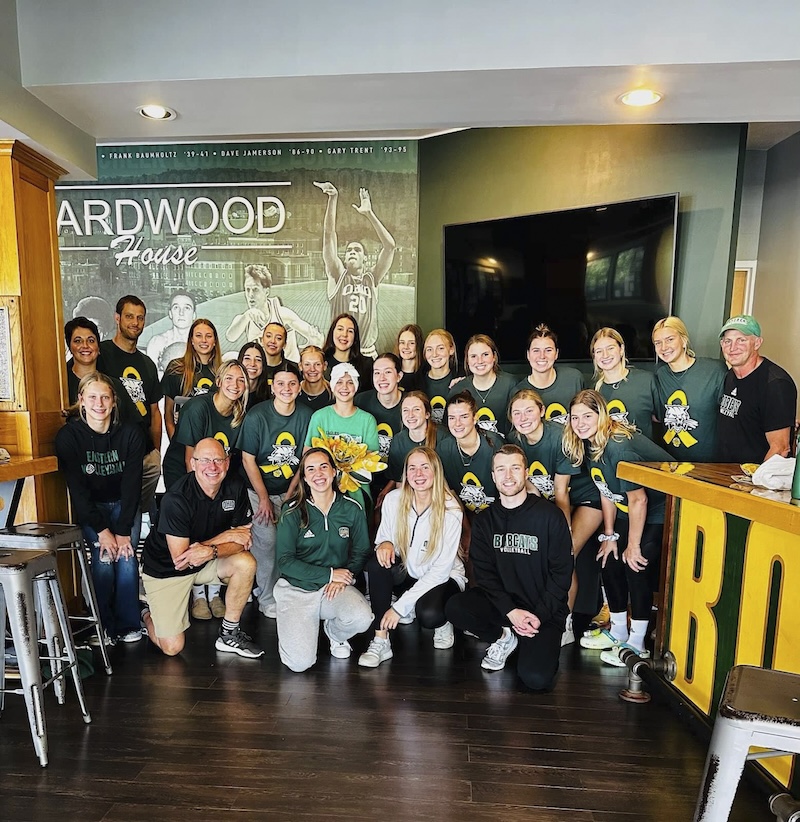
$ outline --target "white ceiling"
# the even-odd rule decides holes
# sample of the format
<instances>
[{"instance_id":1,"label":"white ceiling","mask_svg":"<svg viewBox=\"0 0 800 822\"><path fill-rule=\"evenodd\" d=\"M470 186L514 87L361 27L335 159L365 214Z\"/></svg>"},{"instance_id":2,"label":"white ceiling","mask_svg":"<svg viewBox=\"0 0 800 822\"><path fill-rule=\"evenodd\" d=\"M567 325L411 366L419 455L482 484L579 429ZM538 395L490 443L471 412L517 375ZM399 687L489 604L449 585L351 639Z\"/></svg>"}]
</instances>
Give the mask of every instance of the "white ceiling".
<instances>
[{"instance_id":1,"label":"white ceiling","mask_svg":"<svg viewBox=\"0 0 800 822\"><path fill-rule=\"evenodd\" d=\"M783 0L709 0L705 5L675 0L668 6L648 0L611 0L601 6L588 0L564 0L554 9L520 0L496 0L492 6L476 0L403 0L402 9L381 0L350 0L346 5L297 0L288 8L273 0L240 0L236 5L207 0L103 0L15 0L0 0L0 9L16 10L19 39L19 84L26 94L97 142L153 142L193 140L424 137L454 129L490 126L631 123L751 122L747 147L764 150L800 130L800 4ZM629 110L616 101L621 92L637 84L655 87L665 95L662 103L649 109ZM160 102L178 111L178 119L163 123L147 122L135 112L144 102ZM1 103L0 121L26 132Z\"/></svg>"}]
</instances>

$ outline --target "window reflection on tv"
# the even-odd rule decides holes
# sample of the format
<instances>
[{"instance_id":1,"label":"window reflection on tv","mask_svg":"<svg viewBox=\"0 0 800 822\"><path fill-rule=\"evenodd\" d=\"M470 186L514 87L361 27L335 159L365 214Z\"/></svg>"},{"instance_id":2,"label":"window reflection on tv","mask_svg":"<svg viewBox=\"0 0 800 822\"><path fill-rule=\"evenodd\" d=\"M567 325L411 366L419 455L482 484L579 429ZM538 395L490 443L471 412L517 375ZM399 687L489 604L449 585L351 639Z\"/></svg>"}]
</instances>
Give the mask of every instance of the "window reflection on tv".
<instances>
[{"instance_id":1,"label":"window reflection on tv","mask_svg":"<svg viewBox=\"0 0 800 822\"><path fill-rule=\"evenodd\" d=\"M558 334L560 360L589 360L588 344L598 327L613 326L623 335L629 360L653 359L654 353L650 337L654 322L672 312L678 205L677 193L642 199L444 227L445 285L445 324L455 337L460 355L469 336L486 332L497 342L503 363L524 362L527 337L536 325L545 322Z\"/></svg>"}]
</instances>

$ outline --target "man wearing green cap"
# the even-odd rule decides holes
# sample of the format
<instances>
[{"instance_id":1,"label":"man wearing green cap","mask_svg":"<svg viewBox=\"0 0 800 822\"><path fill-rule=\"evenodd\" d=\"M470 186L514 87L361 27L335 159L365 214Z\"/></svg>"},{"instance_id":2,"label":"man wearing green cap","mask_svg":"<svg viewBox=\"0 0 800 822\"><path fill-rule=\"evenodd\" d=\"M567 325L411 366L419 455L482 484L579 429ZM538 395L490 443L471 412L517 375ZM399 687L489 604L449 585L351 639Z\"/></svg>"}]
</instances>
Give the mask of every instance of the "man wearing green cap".
<instances>
[{"instance_id":1,"label":"man wearing green cap","mask_svg":"<svg viewBox=\"0 0 800 822\"><path fill-rule=\"evenodd\" d=\"M758 353L763 341L760 324L750 315L739 315L729 318L720 331L720 343L724 358L729 367L723 387L718 425L719 453L722 462L762 464L775 453L785 457L790 454L790 439L796 417L797 389L790 375L781 367Z\"/></svg>"}]
</instances>

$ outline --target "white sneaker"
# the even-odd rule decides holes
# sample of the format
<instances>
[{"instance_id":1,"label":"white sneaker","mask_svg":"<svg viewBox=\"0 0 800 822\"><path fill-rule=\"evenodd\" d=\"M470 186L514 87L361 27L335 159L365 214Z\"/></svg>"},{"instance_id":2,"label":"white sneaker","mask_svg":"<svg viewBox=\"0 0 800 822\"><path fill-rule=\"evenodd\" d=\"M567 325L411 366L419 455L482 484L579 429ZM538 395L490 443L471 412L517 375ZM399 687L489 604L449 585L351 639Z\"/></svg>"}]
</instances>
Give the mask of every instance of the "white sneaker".
<instances>
[{"instance_id":1,"label":"white sneaker","mask_svg":"<svg viewBox=\"0 0 800 822\"><path fill-rule=\"evenodd\" d=\"M381 663L392 658L393 654L389 638L381 638L376 636L371 641L366 651L362 653L358 660L358 665L363 667L374 668L378 667Z\"/></svg>"},{"instance_id":2,"label":"white sneaker","mask_svg":"<svg viewBox=\"0 0 800 822\"><path fill-rule=\"evenodd\" d=\"M119 637L119 641L123 643L135 643L140 641L143 637L142 630L138 629L129 632Z\"/></svg>"},{"instance_id":3,"label":"white sneaker","mask_svg":"<svg viewBox=\"0 0 800 822\"><path fill-rule=\"evenodd\" d=\"M567 616L564 632L563 632L561 640L561 647L575 643L575 637L572 625L572 613Z\"/></svg>"},{"instance_id":4,"label":"white sneaker","mask_svg":"<svg viewBox=\"0 0 800 822\"><path fill-rule=\"evenodd\" d=\"M434 630L433 645L435 649L448 649L453 647L454 643L454 630L453 625L449 622L445 622L445 624Z\"/></svg>"},{"instance_id":5,"label":"white sneaker","mask_svg":"<svg viewBox=\"0 0 800 822\"><path fill-rule=\"evenodd\" d=\"M349 658L352 652L352 647L348 641L339 641L332 638L328 631L328 622L326 619L323 624L324 631L330 642L330 653L334 658L343 659Z\"/></svg>"},{"instance_id":6,"label":"white sneaker","mask_svg":"<svg viewBox=\"0 0 800 822\"><path fill-rule=\"evenodd\" d=\"M517 637L511 629L507 628L503 628L503 633L499 639L490 645L482 662L481 667L486 670L493 671L497 671L504 668L506 661L509 656L516 648L518 644Z\"/></svg>"}]
</instances>

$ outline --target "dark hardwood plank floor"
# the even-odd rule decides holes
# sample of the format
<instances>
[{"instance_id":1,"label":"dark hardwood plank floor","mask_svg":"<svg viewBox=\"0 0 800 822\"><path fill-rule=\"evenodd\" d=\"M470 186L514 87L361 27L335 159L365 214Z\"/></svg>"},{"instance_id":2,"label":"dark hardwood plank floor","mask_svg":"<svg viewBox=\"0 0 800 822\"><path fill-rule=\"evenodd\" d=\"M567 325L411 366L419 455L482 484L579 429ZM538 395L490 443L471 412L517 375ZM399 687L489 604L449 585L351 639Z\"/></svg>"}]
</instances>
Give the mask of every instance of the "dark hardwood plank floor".
<instances>
[{"instance_id":1,"label":"dark hardwood plank floor","mask_svg":"<svg viewBox=\"0 0 800 822\"><path fill-rule=\"evenodd\" d=\"M113 677L98 673L84 682L93 722L84 727L72 692L65 706L58 706L52 693L45 699L51 764L42 770L34 756L22 699L9 695L0 724L0 820L166 821L204 822L266 820L457 820L461 822L690 822L705 756L705 747L658 698L646 706L627 705L617 698L626 673L601 664L597 653L563 648L560 677L554 693L539 695L522 692L511 669L489 675L478 667L485 645L460 636L453 651L433 651L431 632L401 625L394 640L395 659L375 670L359 669L355 662L366 641L358 638L350 661L331 659L324 644L314 670L293 675L278 662L275 623L246 612L245 623L268 651L263 660L251 661L216 653L213 646L218 620L192 626L184 654L167 660L145 642L112 649ZM744 782L737 795L731 822L773 821L764 796Z\"/></svg>"}]
</instances>

